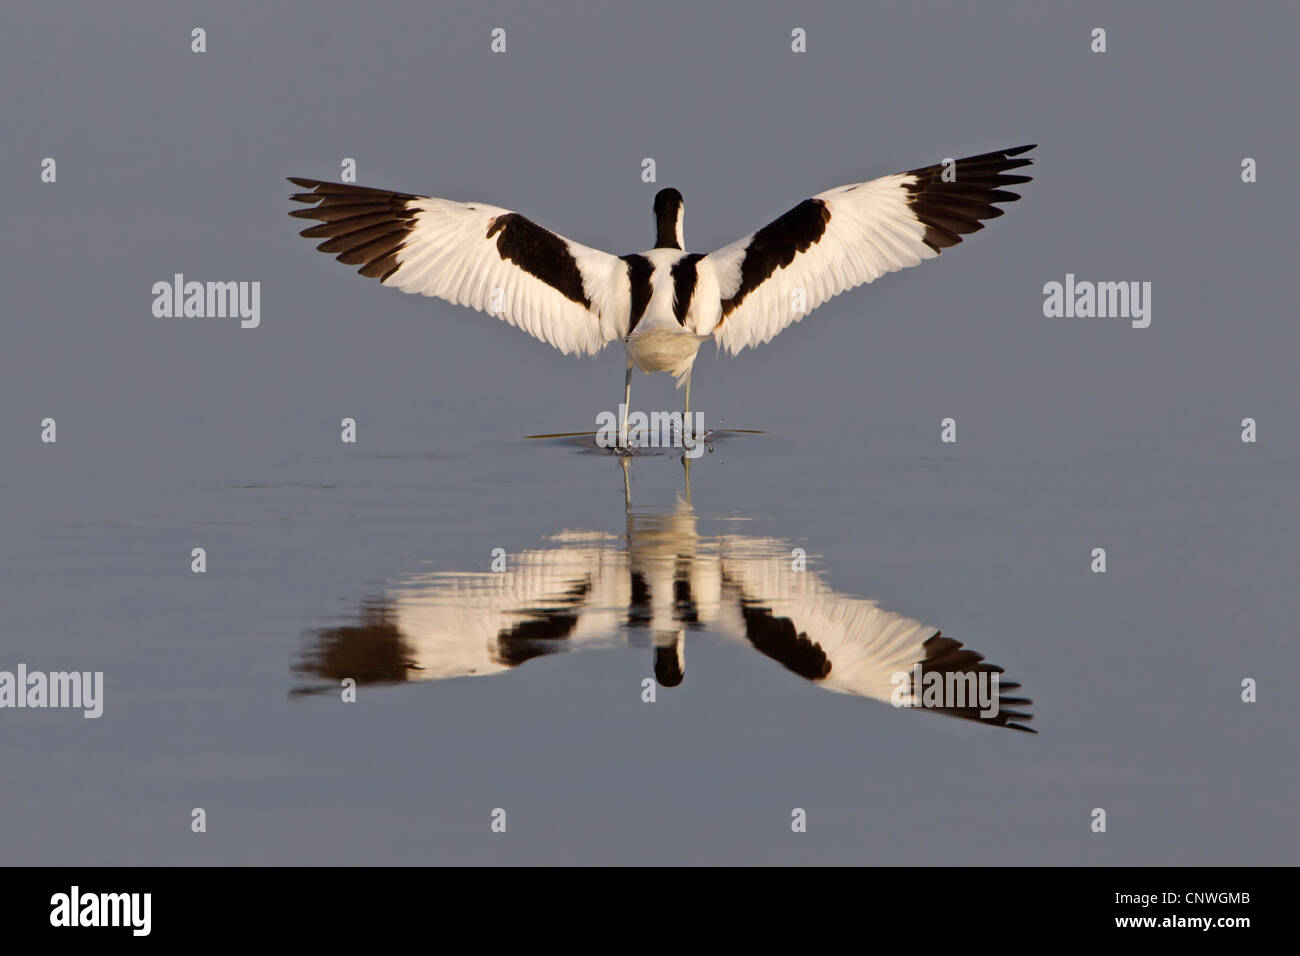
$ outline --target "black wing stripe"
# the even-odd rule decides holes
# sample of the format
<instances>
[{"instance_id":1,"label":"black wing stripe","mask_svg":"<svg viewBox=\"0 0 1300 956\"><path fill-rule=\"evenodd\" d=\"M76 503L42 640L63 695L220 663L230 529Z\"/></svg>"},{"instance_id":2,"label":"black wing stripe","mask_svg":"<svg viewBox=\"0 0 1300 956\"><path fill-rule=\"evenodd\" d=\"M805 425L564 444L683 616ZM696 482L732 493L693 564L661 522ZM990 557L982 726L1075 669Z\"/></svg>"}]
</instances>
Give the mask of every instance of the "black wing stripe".
<instances>
[{"instance_id":1,"label":"black wing stripe","mask_svg":"<svg viewBox=\"0 0 1300 956\"><path fill-rule=\"evenodd\" d=\"M653 267L648 258L639 254L631 254L620 257L626 263L630 288L631 304L628 331L629 335L634 330L643 316L652 295L651 277L653 273Z\"/></svg>"},{"instance_id":2,"label":"black wing stripe","mask_svg":"<svg viewBox=\"0 0 1300 956\"><path fill-rule=\"evenodd\" d=\"M566 242L560 237L517 213L507 213L493 219L487 231L487 239L497 235L497 250L502 259L509 261L549 285L567 298L590 309L591 303L584 290L582 274Z\"/></svg>"},{"instance_id":3,"label":"black wing stripe","mask_svg":"<svg viewBox=\"0 0 1300 956\"><path fill-rule=\"evenodd\" d=\"M755 233L745 251L741 266L741 274L739 286L731 297L722 301L722 314L724 318L740 306L746 297L779 268L787 267L798 253L804 252L821 239L831 218L830 212L825 202L819 199L807 199Z\"/></svg>"},{"instance_id":4,"label":"black wing stripe","mask_svg":"<svg viewBox=\"0 0 1300 956\"><path fill-rule=\"evenodd\" d=\"M697 263L705 256L702 254L688 254L671 266L671 276L674 287L674 313L678 323L684 326L686 317L694 292L698 276Z\"/></svg>"},{"instance_id":5,"label":"black wing stripe","mask_svg":"<svg viewBox=\"0 0 1300 956\"><path fill-rule=\"evenodd\" d=\"M790 619L776 616L772 609L744 599L741 606L747 638L757 650L799 676L811 681L823 680L831 673L832 665L823 648L805 633L798 632Z\"/></svg>"},{"instance_id":6,"label":"black wing stripe","mask_svg":"<svg viewBox=\"0 0 1300 956\"><path fill-rule=\"evenodd\" d=\"M564 643L579 624L579 614L573 610L581 605L592 590L592 580L588 577L582 581L571 585L552 607L524 609L515 613L527 616L524 620L498 633L495 660L509 667L514 667L536 657L568 649Z\"/></svg>"}]
</instances>

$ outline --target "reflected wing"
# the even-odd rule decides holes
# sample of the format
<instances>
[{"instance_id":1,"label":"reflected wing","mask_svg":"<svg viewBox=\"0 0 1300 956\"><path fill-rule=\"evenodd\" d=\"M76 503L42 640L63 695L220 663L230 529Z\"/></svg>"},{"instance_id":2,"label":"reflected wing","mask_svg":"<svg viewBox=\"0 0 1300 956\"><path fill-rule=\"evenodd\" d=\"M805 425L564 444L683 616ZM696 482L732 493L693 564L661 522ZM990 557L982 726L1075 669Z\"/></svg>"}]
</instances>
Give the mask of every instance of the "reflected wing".
<instances>
[{"instance_id":1,"label":"reflected wing","mask_svg":"<svg viewBox=\"0 0 1300 956\"><path fill-rule=\"evenodd\" d=\"M368 602L359 625L318 629L298 672L333 680L351 676L358 681L424 680L499 673L542 655L612 642L623 620L629 598L626 554L619 547L620 540L582 534L570 545L507 556L504 573L436 573L408 578L388 590L382 599Z\"/></svg>"},{"instance_id":2,"label":"reflected wing","mask_svg":"<svg viewBox=\"0 0 1300 956\"><path fill-rule=\"evenodd\" d=\"M322 222L301 232L301 236L325 239L317 248L404 292L434 296L498 316L566 353L597 353L607 342L626 334L630 297L625 264L618 258L566 239L512 211L481 203L469 203L293 177L290 182L309 190L291 197L312 206L293 210L289 215Z\"/></svg>"},{"instance_id":3,"label":"reflected wing","mask_svg":"<svg viewBox=\"0 0 1300 956\"><path fill-rule=\"evenodd\" d=\"M1009 170L1029 165L1033 160L1017 157L1035 147L1031 145L968 157L949 167L940 164L833 189L802 202L765 227L705 257L717 276L722 296L722 316L713 333L718 344L732 353L769 341L782 330L834 296L893 271L915 265L960 242L962 236L982 229L982 221L1002 215L996 204L1017 200L1020 196L1001 187L1030 181L1029 176L1008 174Z\"/></svg>"},{"instance_id":4,"label":"reflected wing","mask_svg":"<svg viewBox=\"0 0 1300 956\"><path fill-rule=\"evenodd\" d=\"M723 587L729 591L740 613L729 629L736 635L793 672L829 690L860 695L1024 731L1034 732L1021 723L1032 716L1015 708L1033 702L1003 693L1021 685L998 678L998 712L983 718L976 694L982 680L991 701L992 675L1002 675L1003 669L984 661L983 656L914 619L879 608L875 602L841 594L828 588L814 571L793 572L786 542L757 539L726 539L721 560ZM941 699L926 701L925 692L937 682L946 689ZM957 694L947 695L949 683Z\"/></svg>"},{"instance_id":5,"label":"reflected wing","mask_svg":"<svg viewBox=\"0 0 1300 956\"><path fill-rule=\"evenodd\" d=\"M745 641L789 670L827 689L1026 731L1031 715L1016 708L1031 701L1006 694L1020 685L1000 680L1003 670L937 630L866 600L835 592L814 572L792 570L787 541L737 535L700 537L688 502L682 501L672 514L629 514L627 538L592 532L566 532L554 537L559 546L506 556L504 572L435 573L407 578L364 607L360 623L320 629L296 671L333 681L351 677L360 683L434 679L498 673L545 654L614 644L623 635L644 632L654 641L656 678L666 686L677 686L684 675L685 633L703 627Z\"/></svg>"}]
</instances>

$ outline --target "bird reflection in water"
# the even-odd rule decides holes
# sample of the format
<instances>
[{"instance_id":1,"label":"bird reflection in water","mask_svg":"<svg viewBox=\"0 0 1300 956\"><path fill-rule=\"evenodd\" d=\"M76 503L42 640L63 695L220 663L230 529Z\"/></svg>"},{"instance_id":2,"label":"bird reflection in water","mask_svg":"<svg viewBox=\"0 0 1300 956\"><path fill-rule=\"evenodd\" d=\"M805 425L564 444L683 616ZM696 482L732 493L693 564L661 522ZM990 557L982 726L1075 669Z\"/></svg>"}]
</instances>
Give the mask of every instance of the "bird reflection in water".
<instances>
[{"instance_id":1,"label":"bird reflection in water","mask_svg":"<svg viewBox=\"0 0 1300 956\"><path fill-rule=\"evenodd\" d=\"M631 505L628 457L622 459L626 513L626 535L567 530L548 538L547 547L507 555L503 572L439 572L405 576L362 605L358 622L314 630L295 672L313 683L293 693L319 693L351 677L359 686L497 674L547 654L604 647L651 646L657 683L670 689L684 682L687 633L700 630L745 644L821 688L1032 733L1027 698L1007 695L1021 685L1000 679L1004 670L932 627L859 598L833 591L815 570L803 570L801 554L786 540L734 533L702 534L691 502L689 460L684 458L685 488L670 511L649 510Z\"/></svg>"}]
</instances>

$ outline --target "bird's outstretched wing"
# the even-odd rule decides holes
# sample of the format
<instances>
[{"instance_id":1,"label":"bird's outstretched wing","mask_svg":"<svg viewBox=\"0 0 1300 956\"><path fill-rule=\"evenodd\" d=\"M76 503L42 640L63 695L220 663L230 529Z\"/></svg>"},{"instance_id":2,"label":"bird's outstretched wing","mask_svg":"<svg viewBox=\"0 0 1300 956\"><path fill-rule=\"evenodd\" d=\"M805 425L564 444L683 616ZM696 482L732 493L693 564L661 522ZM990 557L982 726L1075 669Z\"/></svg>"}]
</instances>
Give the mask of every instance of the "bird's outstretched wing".
<instances>
[{"instance_id":1,"label":"bird's outstretched wing","mask_svg":"<svg viewBox=\"0 0 1300 956\"><path fill-rule=\"evenodd\" d=\"M793 571L786 542L736 536L725 539L720 562L723 590L735 601L740 616L719 626L800 676L825 689L933 711L990 725L1032 732L1024 723L1033 717L1021 708L1033 702L1014 694L1021 684L1001 678L1003 668L986 662L983 656L919 621L879 607L876 602L835 592L813 571ZM998 675L997 707L992 707L992 677ZM984 708L977 702L981 680L987 697Z\"/></svg>"},{"instance_id":2,"label":"bird's outstretched wing","mask_svg":"<svg viewBox=\"0 0 1300 956\"><path fill-rule=\"evenodd\" d=\"M1033 163L1029 158L1015 158L1035 147L1029 145L974 156L829 190L807 199L761 229L704 257L716 273L722 296L722 316L713 333L718 344L732 353L770 341L776 334L834 296L893 271L917 264L960 242L962 236L984 228L981 221L1003 215L997 205L1021 198L1003 187L1027 182L1032 178L1007 172Z\"/></svg>"},{"instance_id":3,"label":"bird's outstretched wing","mask_svg":"<svg viewBox=\"0 0 1300 956\"><path fill-rule=\"evenodd\" d=\"M466 203L357 186L291 177L289 181L309 191L290 198L313 205L291 211L290 216L321 221L301 233L304 237L325 239L317 248L401 291L437 297L495 315L566 353L596 353L608 342L626 333L629 295L618 294L628 282L625 264L619 258L568 240L509 210L477 202Z\"/></svg>"}]
</instances>

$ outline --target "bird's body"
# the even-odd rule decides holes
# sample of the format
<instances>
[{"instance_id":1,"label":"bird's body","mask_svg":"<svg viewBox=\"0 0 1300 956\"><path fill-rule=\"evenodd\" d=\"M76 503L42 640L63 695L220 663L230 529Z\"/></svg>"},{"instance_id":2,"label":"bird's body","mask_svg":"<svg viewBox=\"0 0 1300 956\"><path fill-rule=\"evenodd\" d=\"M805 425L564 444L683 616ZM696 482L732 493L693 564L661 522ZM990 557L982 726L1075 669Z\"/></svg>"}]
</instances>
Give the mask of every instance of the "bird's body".
<instances>
[{"instance_id":1,"label":"bird's body","mask_svg":"<svg viewBox=\"0 0 1300 956\"><path fill-rule=\"evenodd\" d=\"M831 297L885 274L934 257L1003 212L995 205L1020 198L1004 188L1030 179L1007 171L1030 164L1026 146L943 163L823 192L802 202L758 231L709 254L686 253L683 225L684 201L676 189L662 189L655 198L656 246L645 252L616 256L569 241L512 211L492 206L305 179L290 180L311 191L292 197L312 205L290 215L321 221L301 235L325 239L318 248L403 291L435 296L498 316L568 354L593 354L615 339L624 342L627 362L624 409L628 406L632 368L671 374L688 388L699 345L710 337L730 353L766 342Z\"/></svg>"},{"instance_id":2,"label":"bird's body","mask_svg":"<svg viewBox=\"0 0 1300 956\"><path fill-rule=\"evenodd\" d=\"M647 372L667 372L680 379L689 372L701 343L709 338L721 315L720 301L716 280L710 268L701 269L697 258L677 249L656 248L624 259L639 258L646 265L634 264L632 270L648 269L649 298L644 310L630 327L624 339L629 364ZM675 309L678 285L686 280L692 283L693 291L683 318L679 321Z\"/></svg>"}]
</instances>

